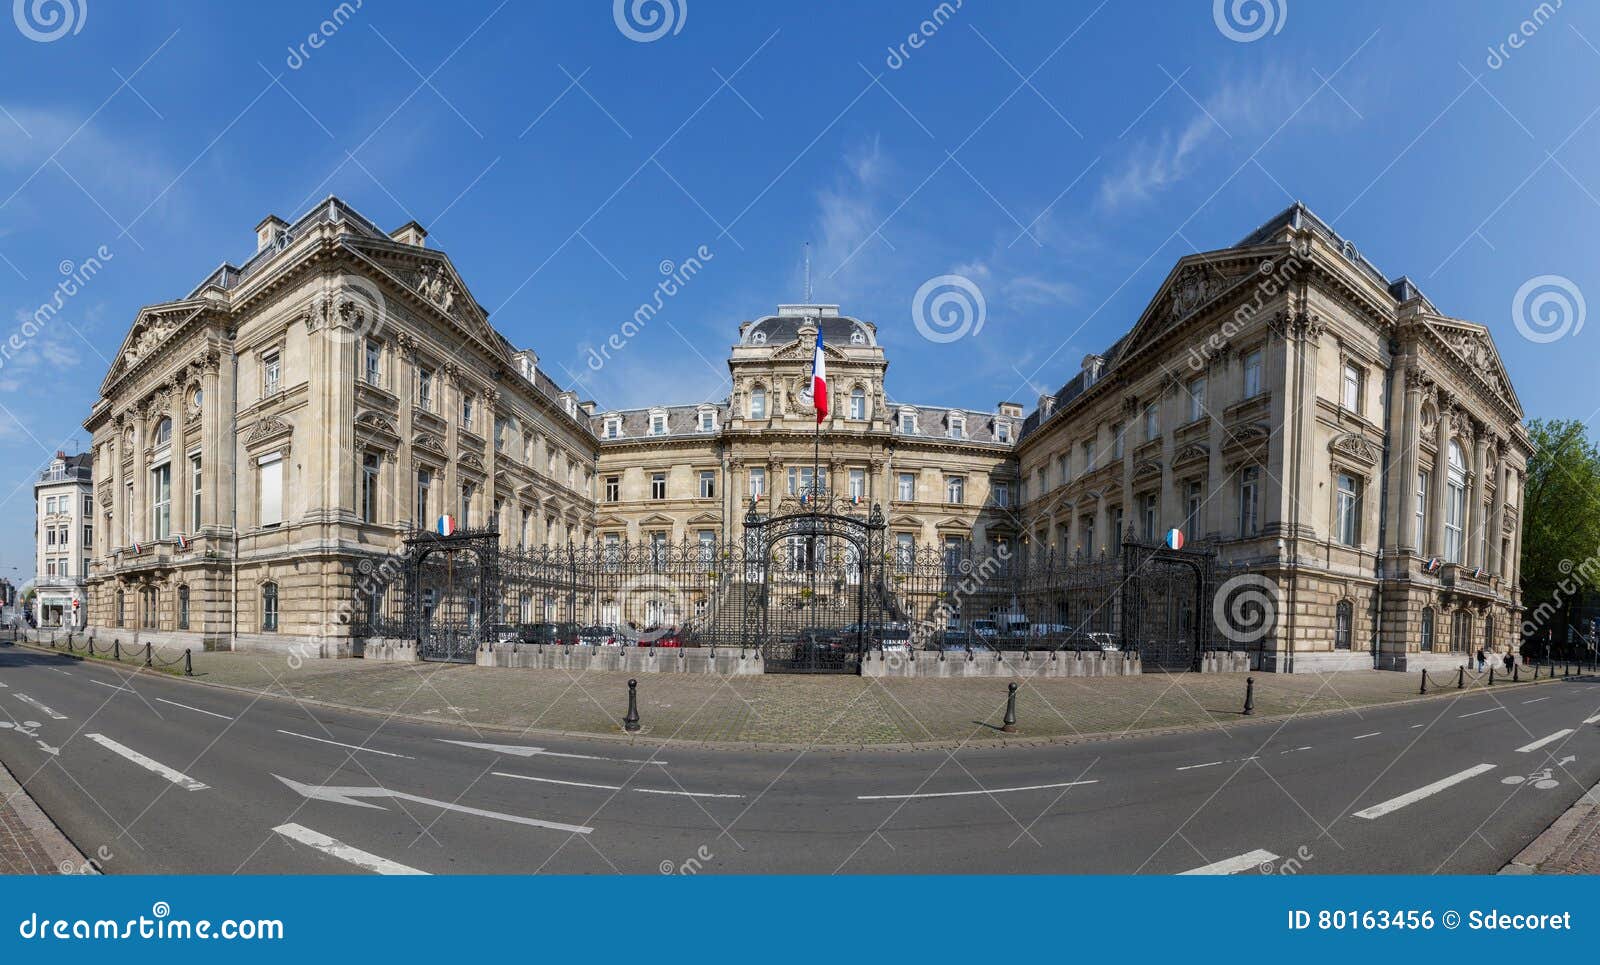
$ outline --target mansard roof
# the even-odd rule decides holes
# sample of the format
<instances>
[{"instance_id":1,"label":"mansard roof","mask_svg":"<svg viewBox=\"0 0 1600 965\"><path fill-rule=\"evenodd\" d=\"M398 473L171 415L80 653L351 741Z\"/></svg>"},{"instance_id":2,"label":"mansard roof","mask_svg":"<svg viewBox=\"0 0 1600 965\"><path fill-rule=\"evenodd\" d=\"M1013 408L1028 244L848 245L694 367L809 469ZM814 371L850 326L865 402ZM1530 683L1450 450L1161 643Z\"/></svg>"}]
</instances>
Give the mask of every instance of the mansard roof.
<instances>
[{"instance_id":1,"label":"mansard roof","mask_svg":"<svg viewBox=\"0 0 1600 965\"><path fill-rule=\"evenodd\" d=\"M875 326L868 322L841 314L839 305L808 304L804 305L781 305L777 314L765 316L740 327L740 345L782 345L796 340L803 324L814 323L819 324L825 343L840 345L851 344L853 335L859 334L866 345L877 346Z\"/></svg>"},{"instance_id":2,"label":"mansard roof","mask_svg":"<svg viewBox=\"0 0 1600 965\"><path fill-rule=\"evenodd\" d=\"M731 405L725 401L612 410L598 411L588 419L591 430L604 441L616 442L622 440L636 441L642 438L657 439L674 436L708 435L699 426L699 413L708 408L716 412L716 421L719 428L728 420ZM665 413L667 417L667 431L665 436L650 434L650 420L653 413ZM608 440L604 438L605 423L612 418L621 419L621 434L619 439Z\"/></svg>"}]
</instances>

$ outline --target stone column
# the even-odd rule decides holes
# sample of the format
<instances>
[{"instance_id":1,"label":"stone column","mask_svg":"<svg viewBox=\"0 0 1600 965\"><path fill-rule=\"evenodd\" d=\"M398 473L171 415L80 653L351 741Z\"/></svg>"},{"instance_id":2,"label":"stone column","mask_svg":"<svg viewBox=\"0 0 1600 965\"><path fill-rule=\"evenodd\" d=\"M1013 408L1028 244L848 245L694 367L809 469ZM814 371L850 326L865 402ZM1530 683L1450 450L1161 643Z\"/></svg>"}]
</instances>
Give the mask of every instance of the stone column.
<instances>
[{"instance_id":1,"label":"stone column","mask_svg":"<svg viewBox=\"0 0 1600 965\"><path fill-rule=\"evenodd\" d=\"M459 514L460 494L460 480L457 470L456 458L459 442L458 426L465 387L461 372L454 362L447 362L439 389L442 412L446 425L444 446L447 453L437 485L442 485L442 493L438 500L439 514ZM457 524L464 527L467 521L461 520Z\"/></svg>"},{"instance_id":2,"label":"stone column","mask_svg":"<svg viewBox=\"0 0 1600 965\"><path fill-rule=\"evenodd\" d=\"M1400 516L1396 530L1396 543L1402 551L1409 550L1425 556L1426 533L1416 532L1417 498L1416 494L1419 471L1420 414L1422 391L1422 376L1420 368L1413 364L1405 368L1403 413L1399 433L1391 437L1397 439L1400 447L1399 482L1399 499L1394 502L1400 507Z\"/></svg>"},{"instance_id":3,"label":"stone column","mask_svg":"<svg viewBox=\"0 0 1600 965\"><path fill-rule=\"evenodd\" d=\"M1445 393L1439 392L1435 423L1435 445L1436 449L1431 484L1431 495L1432 505L1428 520L1429 535L1428 554L1443 557L1445 548L1444 535L1445 506L1448 481L1448 452L1450 440L1450 421Z\"/></svg>"},{"instance_id":4,"label":"stone column","mask_svg":"<svg viewBox=\"0 0 1600 965\"><path fill-rule=\"evenodd\" d=\"M123 438L127 427L124 417L120 416L112 424L113 433L111 471L107 481L111 493L110 531L103 535L105 556L109 558L113 548L126 544L129 530L125 518L125 501L122 479L125 463Z\"/></svg>"},{"instance_id":5,"label":"stone column","mask_svg":"<svg viewBox=\"0 0 1600 965\"><path fill-rule=\"evenodd\" d=\"M416 499L416 468L412 446L415 433L414 423L416 343L411 336L401 332L396 338L396 352L392 364L392 379L399 401L399 415L397 423L398 441L395 464L396 477L392 487L392 511L390 519L398 529L426 527L428 521L414 518Z\"/></svg>"},{"instance_id":6,"label":"stone column","mask_svg":"<svg viewBox=\"0 0 1600 965\"><path fill-rule=\"evenodd\" d=\"M1506 562L1501 551L1501 543L1504 531L1507 486L1509 473L1504 454L1504 443L1496 446L1499 451L1493 470L1496 484L1490 521L1490 533L1487 541L1489 552L1487 566L1491 573L1504 581L1506 577Z\"/></svg>"},{"instance_id":7,"label":"stone column","mask_svg":"<svg viewBox=\"0 0 1600 965\"><path fill-rule=\"evenodd\" d=\"M1317 410L1318 355L1324 324L1318 317L1303 314L1295 327L1300 335L1299 341L1289 343L1288 350L1297 354L1296 364L1298 397L1289 414L1295 421L1293 437L1288 443L1298 464L1294 475L1285 477L1293 487L1292 499L1298 508L1295 536L1310 536L1319 529L1311 507L1317 506L1316 489L1319 481L1327 478L1327 453L1317 445Z\"/></svg>"},{"instance_id":8,"label":"stone column","mask_svg":"<svg viewBox=\"0 0 1600 965\"><path fill-rule=\"evenodd\" d=\"M1096 502L1094 522L1094 529L1095 545L1085 546L1085 555L1089 557L1095 557L1101 554L1101 547L1109 546L1112 535L1109 528L1106 504L1103 491L1096 494ZM1124 505L1124 518L1126 522L1128 509Z\"/></svg>"},{"instance_id":9,"label":"stone column","mask_svg":"<svg viewBox=\"0 0 1600 965\"><path fill-rule=\"evenodd\" d=\"M1516 478L1515 490L1516 496L1516 520L1511 542L1511 559L1507 562L1509 595L1516 599L1520 597L1519 588L1521 565L1521 551L1526 512L1525 495L1526 474L1523 469L1508 470L1507 479Z\"/></svg>"},{"instance_id":10,"label":"stone column","mask_svg":"<svg viewBox=\"0 0 1600 965\"><path fill-rule=\"evenodd\" d=\"M1482 549L1486 539L1486 522L1484 518L1483 499L1485 490L1486 454L1488 435L1485 427L1477 425L1474 437L1472 457L1472 479L1469 487L1467 523L1467 565L1476 567L1484 564Z\"/></svg>"},{"instance_id":11,"label":"stone column","mask_svg":"<svg viewBox=\"0 0 1600 965\"><path fill-rule=\"evenodd\" d=\"M170 417L173 423L170 453L171 495L171 529L173 533L191 534L189 519L192 487L192 482L188 460L186 368L177 379L170 404Z\"/></svg>"},{"instance_id":12,"label":"stone column","mask_svg":"<svg viewBox=\"0 0 1600 965\"><path fill-rule=\"evenodd\" d=\"M221 354L213 349L203 359L204 369L201 381L201 429L202 493L200 518L191 521L191 526L197 531L206 526L219 527L230 524L236 483L231 471L226 469L231 451L239 442L224 430L225 421L231 420L236 404L232 390L232 365L228 371L228 387L224 389Z\"/></svg>"},{"instance_id":13,"label":"stone column","mask_svg":"<svg viewBox=\"0 0 1600 965\"><path fill-rule=\"evenodd\" d=\"M149 531L148 520L147 481L148 467L145 452L148 430L146 423L151 415L151 409L142 402L134 411L133 467L131 477L133 488L133 504L130 511L129 527L130 541L143 541Z\"/></svg>"}]
</instances>

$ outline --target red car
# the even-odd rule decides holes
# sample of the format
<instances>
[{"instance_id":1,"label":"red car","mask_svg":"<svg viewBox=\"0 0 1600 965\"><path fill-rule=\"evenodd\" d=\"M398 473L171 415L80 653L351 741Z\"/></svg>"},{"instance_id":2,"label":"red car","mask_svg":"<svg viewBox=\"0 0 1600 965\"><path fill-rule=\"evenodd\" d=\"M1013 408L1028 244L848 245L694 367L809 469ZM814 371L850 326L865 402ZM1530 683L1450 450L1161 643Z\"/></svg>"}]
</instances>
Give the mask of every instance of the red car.
<instances>
[{"instance_id":1,"label":"red car","mask_svg":"<svg viewBox=\"0 0 1600 965\"><path fill-rule=\"evenodd\" d=\"M639 646L666 648L680 648L684 646L683 637L676 628L670 628L652 637L648 635L640 638Z\"/></svg>"}]
</instances>

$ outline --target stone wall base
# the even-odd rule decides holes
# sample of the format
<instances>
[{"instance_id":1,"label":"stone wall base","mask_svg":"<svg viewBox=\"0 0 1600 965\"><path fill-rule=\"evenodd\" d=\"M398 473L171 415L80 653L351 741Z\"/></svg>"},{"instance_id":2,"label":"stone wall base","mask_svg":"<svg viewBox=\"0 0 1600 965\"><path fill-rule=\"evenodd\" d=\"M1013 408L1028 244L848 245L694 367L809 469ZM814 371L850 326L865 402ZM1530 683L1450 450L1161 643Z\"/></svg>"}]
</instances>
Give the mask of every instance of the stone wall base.
<instances>
[{"instance_id":1,"label":"stone wall base","mask_svg":"<svg viewBox=\"0 0 1600 965\"><path fill-rule=\"evenodd\" d=\"M576 645L570 646L494 643L479 647L476 663L480 666L636 673L688 673L729 675L755 675L763 673L763 662L758 651L742 651L731 648L652 648Z\"/></svg>"},{"instance_id":2,"label":"stone wall base","mask_svg":"<svg viewBox=\"0 0 1600 965\"><path fill-rule=\"evenodd\" d=\"M1119 676L1141 673L1139 656L1119 653L1084 652L997 653L949 653L922 651L870 653L863 660L861 675L871 677L1064 677Z\"/></svg>"}]
</instances>

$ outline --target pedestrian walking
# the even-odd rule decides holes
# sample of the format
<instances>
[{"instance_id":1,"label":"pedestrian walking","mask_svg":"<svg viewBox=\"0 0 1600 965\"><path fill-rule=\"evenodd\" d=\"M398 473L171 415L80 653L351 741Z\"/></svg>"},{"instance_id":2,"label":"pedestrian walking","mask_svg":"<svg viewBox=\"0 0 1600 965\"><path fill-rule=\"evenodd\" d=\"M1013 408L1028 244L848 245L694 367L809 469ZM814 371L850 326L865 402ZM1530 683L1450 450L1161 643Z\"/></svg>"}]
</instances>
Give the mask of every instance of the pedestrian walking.
<instances>
[{"instance_id":1,"label":"pedestrian walking","mask_svg":"<svg viewBox=\"0 0 1600 965\"><path fill-rule=\"evenodd\" d=\"M1481 673L1486 669L1486 655L1483 649L1481 647L1476 653L1478 668L1478 672Z\"/></svg>"},{"instance_id":2,"label":"pedestrian walking","mask_svg":"<svg viewBox=\"0 0 1600 965\"><path fill-rule=\"evenodd\" d=\"M1503 662L1506 673L1511 674L1514 670L1515 659L1513 654L1509 651L1503 656Z\"/></svg>"}]
</instances>

